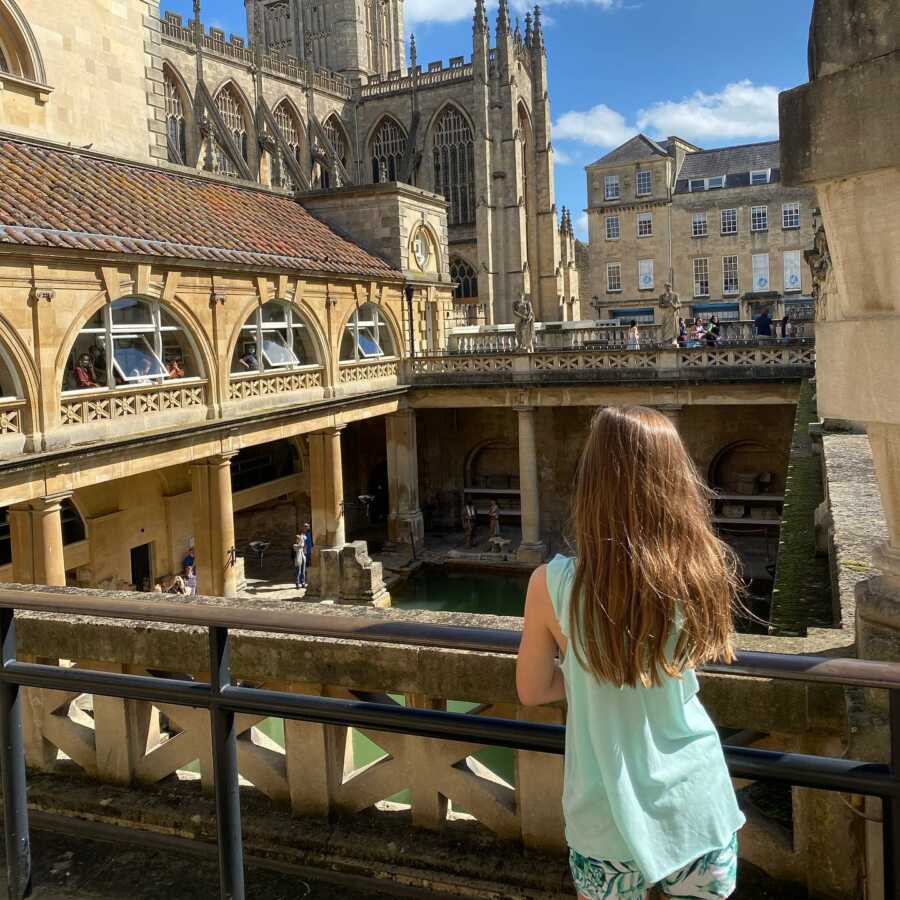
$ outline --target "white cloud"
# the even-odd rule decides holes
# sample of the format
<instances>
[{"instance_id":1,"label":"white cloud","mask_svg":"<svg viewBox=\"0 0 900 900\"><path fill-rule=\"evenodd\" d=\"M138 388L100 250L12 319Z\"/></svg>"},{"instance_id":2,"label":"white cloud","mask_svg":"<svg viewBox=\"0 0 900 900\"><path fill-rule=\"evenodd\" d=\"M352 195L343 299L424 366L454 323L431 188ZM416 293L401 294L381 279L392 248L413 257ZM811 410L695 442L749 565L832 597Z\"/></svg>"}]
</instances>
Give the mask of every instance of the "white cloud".
<instances>
[{"instance_id":1,"label":"white cloud","mask_svg":"<svg viewBox=\"0 0 900 900\"><path fill-rule=\"evenodd\" d=\"M584 212L576 218L573 224L576 236L580 241L587 242L589 238L589 231L588 216L586 212Z\"/></svg>"},{"instance_id":2,"label":"white cloud","mask_svg":"<svg viewBox=\"0 0 900 900\"><path fill-rule=\"evenodd\" d=\"M572 111L564 113L553 126L553 138L573 140L593 146L610 147L617 146L630 138L637 130L627 124L623 115L603 104L599 104L586 111Z\"/></svg>"},{"instance_id":3,"label":"white cloud","mask_svg":"<svg viewBox=\"0 0 900 900\"><path fill-rule=\"evenodd\" d=\"M558 165L568 166L577 164L576 158L566 151L555 146L553 148L553 153L554 163Z\"/></svg>"},{"instance_id":4,"label":"white cloud","mask_svg":"<svg viewBox=\"0 0 900 900\"><path fill-rule=\"evenodd\" d=\"M719 92L709 94L699 91L681 100L663 100L638 111L634 124L629 124L622 114L602 103L586 111L566 111L555 123L553 133L555 139L569 139L593 146L608 148L619 146L640 130L655 138L677 135L701 143L724 143L764 139L778 136L778 88L770 85L756 85L748 80L728 84Z\"/></svg>"},{"instance_id":5,"label":"white cloud","mask_svg":"<svg viewBox=\"0 0 900 900\"><path fill-rule=\"evenodd\" d=\"M679 101L660 101L638 112L637 125L640 130L649 132L655 136L681 135L696 140L740 140L757 139L778 136L778 88L770 85L754 85L749 79L727 85L721 92L710 94L699 91Z\"/></svg>"},{"instance_id":6,"label":"white cloud","mask_svg":"<svg viewBox=\"0 0 900 900\"><path fill-rule=\"evenodd\" d=\"M420 23L443 23L460 21L473 16L474 8L474 0L406 0L405 14L407 23L413 25ZM592 5L607 10L620 8L622 0L543 0L542 7L565 5ZM534 7L534 0L509 0L512 13L522 15ZM497 0L488 0L487 6L490 13L496 9ZM545 25L551 24L551 20L545 17ZM492 29L494 25L493 18L491 24Z\"/></svg>"}]
</instances>

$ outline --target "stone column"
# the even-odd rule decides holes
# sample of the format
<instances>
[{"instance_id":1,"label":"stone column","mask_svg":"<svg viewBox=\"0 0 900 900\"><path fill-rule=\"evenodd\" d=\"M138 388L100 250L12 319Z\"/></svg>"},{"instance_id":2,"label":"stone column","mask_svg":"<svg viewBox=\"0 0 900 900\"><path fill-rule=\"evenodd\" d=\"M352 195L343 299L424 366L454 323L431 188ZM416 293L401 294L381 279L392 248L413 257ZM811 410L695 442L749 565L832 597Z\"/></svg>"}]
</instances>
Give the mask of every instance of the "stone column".
<instances>
[{"instance_id":1,"label":"stone column","mask_svg":"<svg viewBox=\"0 0 900 900\"><path fill-rule=\"evenodd\" d=\"M43 498L38 498L10 508L9 519L12 547L13 580L17 583L53 586L66 586L64 551L61 518L61 504L71 494L58 494Z\"/></svg>"},{"instance_id":2,"label":"stone column","mask_svg":"<svg viewBox=\"0 0 900 900\"><path fill-rule=\"evenodd\" d=\"M234 563L235 540L231 474L231 461L236 453L224 453L199 461L191 466L197 578L197 594L207 596L236 596L237 590Z\"/></svg>"},{"instance_id":3,"label":"stone column","mask_svg":"<svg viewBox=\"0 0 900 900\"><path fill-rule=\"evenodd\" d=\"M540 537L539 487L535 430L535 407L517 407L519 446L519 469L522 540L517 553L518 561L540 563L547 551Z\"/></svg>"},{"instance_id":4,"label":"stone column","mask_svg":"<svg viewBox=\"0 0 900 900\"><path fill-rule=\"evenodd\" d=\"M323 430L309 435L310 459L310 491L314 552L343 546L346 541L343 505L344 499L342 469L341 434L343 426Z\"/></svg>"},{"instance_id":5,"label":"stone column","mask_svg":"<svg viewBox=\"0 0 900 900\"><path fill-rule=\"evenodd\" d=\"M415 410L406 409L386 417L386 430L390 511L388 522L389 540L398 543L410 543L411 534L417 544L424 540L424 522L420 506L418 475L418 463L416 421Z\"/></svg>"}]
</instances>

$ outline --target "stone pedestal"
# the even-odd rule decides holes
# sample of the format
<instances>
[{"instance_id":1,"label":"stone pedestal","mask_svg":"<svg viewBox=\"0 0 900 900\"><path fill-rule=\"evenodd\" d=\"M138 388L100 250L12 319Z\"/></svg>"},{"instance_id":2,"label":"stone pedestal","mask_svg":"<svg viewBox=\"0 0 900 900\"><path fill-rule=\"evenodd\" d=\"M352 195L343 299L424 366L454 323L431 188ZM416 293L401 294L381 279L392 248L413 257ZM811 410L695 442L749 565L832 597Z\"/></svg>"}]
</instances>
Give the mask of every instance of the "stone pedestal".
<instances>
[{"instance_id":1,"label":"stone pedestal","mask_svg":"<svg viewBox=\"0 0 900 900\"><path fill-rule=\"evenodd\" d=\"M195 537L195 553L197 577L197 594L205 596L237 596L237 581L235 567L235 543L231 472L231 459L237 454L229 453L211 457L191 465L193 514Z\"/></svg>"},{"instance_id":2,"label":"stone pedestal","mask_svg":"<svg viewBox=\"0 0 900 900\"><path fill-rule=\"evenodd\" d=\"M518 561L538 564L542 562L546 553L546 547L541 540L540 532L539 483L538 478L534 407L520 407L516 409L518 418L520 502L521 513L522 541L517 552Z\"/></svg>"},{"instance_id":3,"label":"stone pedestal","mask_svg":"<svg viewBox=\"0 0 900 900\"><path fill-rule=\"evenodd\" d=\"M369 556L366 541L357 541L346 544L339 548L327 548L319 551L316 565L310 569L308 596L319 600L351 605L374 605L380 607L389 607L392 602L384 584L382 564L371 560Z\"/></svg>"},{"instance_id":4,"label":"stone pedestal","mask_svg":"<svg viewBox=\"0 0 900 900\"><path fill-rule=\"evenodd\" d=\"M424 540L424 521L420 507L418 469L418 460L415 410L407 409L385 417L387 446L389 503L388 534L393 543L409 543L412 539L418 544Z\"/></svg>"},{"instance_id":5,"label":"stone pedestal","mask_svg":"<svg viewBox=\"0 0 900 900\"><path fill-rule=\"evenodd\" d=\"M12 551L13 582L49 586L66 586L66 581L61 516L61 504L71 494L59 494L37 499L10 507L9 521Z\"/></svg>"}]
</instances>

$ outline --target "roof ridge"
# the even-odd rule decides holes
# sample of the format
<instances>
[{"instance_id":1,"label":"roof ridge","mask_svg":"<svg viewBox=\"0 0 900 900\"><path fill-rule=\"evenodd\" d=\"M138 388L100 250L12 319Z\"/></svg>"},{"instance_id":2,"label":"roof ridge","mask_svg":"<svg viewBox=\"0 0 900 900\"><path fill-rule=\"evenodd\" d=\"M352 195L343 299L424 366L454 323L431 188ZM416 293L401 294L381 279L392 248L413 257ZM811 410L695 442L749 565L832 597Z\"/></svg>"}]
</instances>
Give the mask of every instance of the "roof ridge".
<instances>
[{"instance_id":1,"label":"roof ridge","mask_svg":"<svg viewBox=\"0 0 900 900\"><path fill-rule=\"evenodd\" d=\"M752 147L758 147L775 144L780 144L780 138L768 141L754 142L743 144L731 145L715 148L710 148L694 151L688 154L686 158L694 157L706 154L731 150L744 149Z\"/></svg>"}]
</instances>

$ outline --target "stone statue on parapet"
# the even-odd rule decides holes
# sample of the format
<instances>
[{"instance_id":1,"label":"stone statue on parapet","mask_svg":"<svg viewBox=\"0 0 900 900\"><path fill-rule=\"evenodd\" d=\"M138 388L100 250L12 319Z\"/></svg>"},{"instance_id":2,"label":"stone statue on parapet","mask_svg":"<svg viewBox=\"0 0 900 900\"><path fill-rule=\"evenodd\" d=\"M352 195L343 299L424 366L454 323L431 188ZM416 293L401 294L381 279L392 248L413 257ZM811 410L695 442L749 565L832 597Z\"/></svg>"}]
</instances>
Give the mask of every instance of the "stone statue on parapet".
<instances>
[{"instance_id":1,"label":"stone statue on parapet","mask_svg":"<svg viewBox=\"0 0 900 900\"><path fill-rule=\"evenodd\" d=\"M516 348L518 352L533 353L535 349L535 317L532 302L523 294L519 299L513 302L512 311L515 317Z\"/></svg>"},{"instance_id":2,"label":"stone statue on parapet","mask_svg":"<svg viewBox=\"0 0 900 900\"><path fill-rule=\"evenodd\" d=\"M679 325L679 316L681 305L678 293L673 290L671 283L665 282L665 291L659 298L658 304L661 311L659 344L678 347Z\"/></svg>"}]
</instances>

